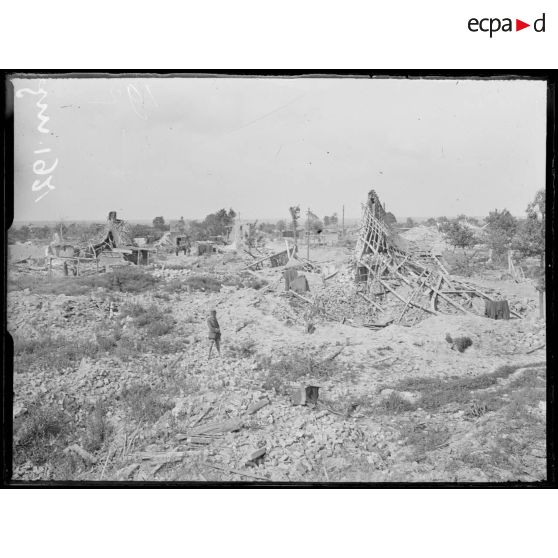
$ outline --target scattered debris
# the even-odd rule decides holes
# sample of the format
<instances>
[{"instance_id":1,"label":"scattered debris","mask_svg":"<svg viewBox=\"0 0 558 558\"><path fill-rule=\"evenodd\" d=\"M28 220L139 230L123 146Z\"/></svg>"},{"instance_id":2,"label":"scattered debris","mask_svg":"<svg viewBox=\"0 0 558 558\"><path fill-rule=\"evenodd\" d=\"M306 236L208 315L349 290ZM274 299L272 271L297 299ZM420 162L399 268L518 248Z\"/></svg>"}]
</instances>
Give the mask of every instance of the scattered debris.
<instances>
[{"instance_id":1,"label":"scattered debris","mask_svg":"<svg viewBox=\"0 0 558 558\"><path fill-rule=\"evenodd\" d=\"M262 447L250 452L246 461L246 465L250 466L251 465L255 465L261 463L263 460L263 458L266 453L266 447Z\"/></svg>"},{"instance_id":2,"label":"scattered debris","mask_svg":"<svg viewBox=\"0 0 558 558\"><path fill-rule=\"evenodd\" d=\"M190 431L190 436L196 436L204 434L220 434L229 432L233 432L241 429L244 425L244 419L231 419L224 421L213 423L195 428Z\"/></svg>"},{"instance_id":3,"label":"scattered debris","mask_svg":"<svg viewBox=\"0 0 558 558\"><path fill-rule=\"evenodd\" d=\"M265 398L253 404L248 408L247 413L248 415L252 415L254 414L264 407L270 403L269 399Z\"/></svg>"}]
</instances>

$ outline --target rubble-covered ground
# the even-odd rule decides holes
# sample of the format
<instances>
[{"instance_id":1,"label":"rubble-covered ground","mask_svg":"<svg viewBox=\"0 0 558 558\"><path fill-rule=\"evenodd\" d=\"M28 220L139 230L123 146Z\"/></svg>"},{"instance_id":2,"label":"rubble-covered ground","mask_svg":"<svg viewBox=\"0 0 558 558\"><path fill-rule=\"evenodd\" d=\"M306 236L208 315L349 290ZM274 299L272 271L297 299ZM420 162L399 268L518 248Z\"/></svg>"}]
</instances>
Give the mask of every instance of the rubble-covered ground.
<instances>
[{"instance_id":1,"label":"rubble-covered ground","mask_svg":"<svg viewBox=\"0 0 558 558\"><path fill-rule=\"evenodd\" d=\"M377 329L359 327L357 319L342 323L342 301L326 316L310 313L306 302L284 292L280 268L251 272L242 270L249 262L248 256L223 254L204 257L168 256L165 262L143 270L134 266L110 273L80 278L56 278L12 272L9 277L8 328L14 340L14 479L35 480L276 481L532 481L546 479L546 377L544 321L538 320L538 294L531 282L493 281L523 318L500 321L473 315L442 315L424 318L411 327L393 324ZM223 335L221 357L208 358L207 313L215 308ZM329 247L312 251L312 259L339 264L350 257L350 249ZM320 386L317 405L293 405L292 394L299 386ZM462 353L445 339L468 336L473 344ZM340 292L350 289L342 273L327 282ZM307 273L313 293L324 288L321 275ZM316 330L308 334L310 321Z\"/></svg>"}]
</instances>

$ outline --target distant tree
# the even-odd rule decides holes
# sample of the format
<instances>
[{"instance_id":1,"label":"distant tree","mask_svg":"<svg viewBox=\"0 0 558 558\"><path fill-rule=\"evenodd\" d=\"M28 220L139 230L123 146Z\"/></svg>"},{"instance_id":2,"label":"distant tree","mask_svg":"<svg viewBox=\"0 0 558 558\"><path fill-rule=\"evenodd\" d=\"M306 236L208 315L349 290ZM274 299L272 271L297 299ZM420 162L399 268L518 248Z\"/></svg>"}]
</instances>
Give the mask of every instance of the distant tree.
<instances>
[{"instance_id":1,"label":"distant tree","mask_svg":"<svg viewBox=\"0 0 558 558\"><path fill-rule=\"evenodd\" d=\"M488 246L492 251L492 257L498 260L502 260L511 246L517 231L518 225L517 219L506 209L501 211L495 210L491 212L486 219L487 227L487 242Z\"/></svg>"},{"instance_id":2,"label":"distant tree","mask_svg":"<svg viewBox=\"0 0 558 558\"><path fill-rule=\"evenodd\" d=\"M512 243L512 248L517 251L524 257L538 257L540 260L540 267L544 270L545 240L545 195L544 190L540 190L536 195L534 201L529 204L526 210L527 215L527 219L519 222L516 234Z\"/></svg>"},{"instance_id":3,"label":"distant tree","mask_svg":"<svg viewBox=\"0 0 558 558\"><path fill-rule=\"evenodd\" d=\"M468 227L460 223L459 220L455 220L455 221L444 223L441 228L447 242L455 248L462 248L464 252L466 248L472 247L478 243L478 240L472 230Z\"/></svg>"},{"instance_id":4,"label":"distant tree","mask_svg":"<svg viewBox=\"0 0 558 558\"><path fill-rule=\"evenodd\" d=\"M147 238L149 242L153 238L162 236L160 230L148 225L141 224L137 224L132 226L132 238Z\"/></svg>"},{"instance_id":5,"label":"distant tree","mask_svg":"<svg viewBox=\"0 0 558 558\"><path fill-rule=\"evenodd\" d=\"M425 222L425 225L430 227L438 225L436 219L431 217L432 218L428 218Z\"/></svg>"},{"instance_id":6,"label":"distant tree","mask_svg":"<svg viewBox=\"0 0 558 558\"><path fill-rule=\"evenodd\" d=\"M53 230L47 225L39 227L34 227L30 228L30 238L37 240L52 240Z\"/></svg>"},{"instance_id":7,"label":"distant tree","mask_svg":"<svg viewBox=\"0 0 558 558\"><path fill-rule=\"evenodd\" d=\"M286 231L286 224L285 220L279 220L276 225L276 229L280 232L282 233L285 229Z\"/></svg>"},{"instance_id":8,"label":"distant tree","mask_svg":"<svg viewBox=\"0 0 558 558\"><path fill-rule=\"evenodd\" d=\"M22 227L16 228L13 227L8 230L8 243L13 244L17 242L24 242L28 241L31 237L31 230L27 225L23 225Z\"/></svg>"},{"instance_id":9,"label":"distant tree","mask_svg":"<svg viewBox=\"0 0 558 558\"><path fill-rule=\"evenodd\" d=\"M154 218L152 222L155 229L163 230L165 227L165 221L163 217L159 216Z\"/></svg>"},{"instance_id":10,"label":"distant tree","mask_svg":"<svg viewBox=\"0 0 558 558\"><path fill-rule=\"evenodd\" d=\"M395 216L392 212L387 212L384 217L384 222L388 225L393 225L397 223L397 220Z\"/></svg>"},{"instance_id":11,"label":"distant tree","mask_svg":"<svg viewBox=\"0 0 558 558\"><path fill-rule=\"evenodd\" d=\"M338 223L338 217L337 213L333 213L332 217L331 215L330 218L330 224L333 225L337 225Z\"/></svg>"},{"instance_id":12,"label":"distant tree","mask_svg":"<svg viewBox=\"0 0 558 558\"><path fill-rule=\"evenodd\" d=\"M188 232L191 240L196 241L207 240L209 235L207 229L201 221L197 220L193 220L188 222Z\"/></svg>"},{"instance_id":13,"label":"distant tree","mask_svg":"<svg viewBox=\"0 0 558 558\"><path fill-rule=\"evenodd\" d=\"M207 215L202 224L202 225L205 230L205 237L214 236L223 236L228 239L233 226L236 213L231 208L228 212L224 209L221 209L214 213Z\"/></svg>"},{"instance_id":14,"label":"distant tree","mask_svg":"<svg viewBox=\"0 0 558 558\"><path fill-rule=\"evenodd\" d=\"M441 223L445 222L449 222L449 219L447 217L443 216L437 218L437 222Z\"/></svg>"},{"instance_id":15,"label":"distant tree","mask_svg":"<svg viewBox=\"0 0 558 558\"><path fill-rule=\"evenodd\" d=\"M467 221L468 219L466 215L465 214L461 214L457 216L457 221Z\"/></svg>"},{"instance_id":16,"label":"distant tree","mask_svg":"<svg viewBox=\"0 0 558 558\"><path fill-rule=\"evenodd\" d=\"M409 228L411 228L415 226L415 224L414 220L410 217L408 217L405 223L405 226Z\"/></svg>"},{"instance_id":17,"label":"distant tree","mask_svg":"<svg viewBox=\"0 0 558 558\"><path fill-rule=\"evenodd\" d=\"M330 225L330 217L326 215L323 219L324 226L327 227Z\"/></svg>"}]
</instances>

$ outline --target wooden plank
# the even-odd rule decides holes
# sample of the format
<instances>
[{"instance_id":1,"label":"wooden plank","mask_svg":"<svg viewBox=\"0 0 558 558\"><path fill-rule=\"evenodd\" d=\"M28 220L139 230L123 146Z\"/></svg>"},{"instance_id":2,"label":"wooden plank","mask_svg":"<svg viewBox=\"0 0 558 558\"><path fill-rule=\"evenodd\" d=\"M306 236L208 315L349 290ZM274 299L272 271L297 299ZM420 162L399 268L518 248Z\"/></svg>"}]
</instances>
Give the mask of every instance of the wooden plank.
<instances>
[{"instance_id":1,"label":"wooden plank","mask_svg":"<svg viewBox=\"0 0 558 558\"><path fill-rule=\"evenodd\" d=\"M291 289L290 288L288 292L293 294L297 297L306 302L313 305L314 303L312 300L308 299L297 293Z\"/></svg>"},{"instance_id":2,"label":"wooden plank","mask_svg":"<svg viewBox=\"0 0 558 558\"><path fill-rule=\"evenodd\" d=\"M396 323L400 323L409 306L413 299L418 293L426 281L427 277L424 277L422 281L416 288L412 293L404 308L399 317ZM436 311L435 307L431 310Z\"/></svg>"},{"instance_id":3,"label":"wooden plank","mask_svg":"<svg viewBox=\"0 0 558 558\"><path fill-rule=\"evenodd\" d=\"M451 300L450 298L443 294L434 287L427 285L425 286L430 289L434 294L434 296L438 295L443 299L445 300L451 305L458 309L467 314L474 314L457 303Z\"/></svg>"},{"instance_id":4,"label":"wooden plank","mask_svg":"<svg viewBox=\"0 0 558 558\"><path fill-rule=\"evenodd\" d=\"M189 436L196 436L204 434L219 434L223 433L232 432L239 430L243 427L244 423L243 419L230 419L227 420L198 427L189 432Z\"/></svg>"},{"instance_id":5,"label":"wooden plank","mask_svg":"<svg viewBox=\"0 0 558 558\"><path fill-rule=\"evenodd\" d=\"M372 305L377 309L380 311L384 310L379 306L379 305L369 298L364 295L363 293L359 292L358 291L359 296L360 296L365 300Z\"/></svg>"},{"instance_id":6,"label":"wooden plank","mask_svg":"<svg viewBox=\"0 0 558 558\"><path fill-rule=\"evenodd\" d=\"M408 302L404 299L393 289L386 283L383 281L379 280L380 283L400 300L404 303ZM428 308L418 304L411 301L410 304L430 314L436 315L440 313L436 312L434 312Z\"/></svg>"}]
</instances>

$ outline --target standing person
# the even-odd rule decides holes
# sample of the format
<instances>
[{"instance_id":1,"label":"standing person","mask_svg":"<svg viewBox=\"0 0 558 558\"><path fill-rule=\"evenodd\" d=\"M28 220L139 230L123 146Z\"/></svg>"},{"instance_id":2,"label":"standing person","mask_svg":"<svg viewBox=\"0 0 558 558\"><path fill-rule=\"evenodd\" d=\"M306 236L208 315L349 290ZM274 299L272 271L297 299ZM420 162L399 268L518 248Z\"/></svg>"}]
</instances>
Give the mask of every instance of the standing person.
<instances>
[{"instance_id":1,"label":"standing person","mask_svg":"<svg viewBox=\"0 0 558 558\"><path fill-rule=\"evenodd\" d=\"M213 345L215 345L220 357L220 342L221 336L220 327L216 317L216 310L211 310L211 311L207 320L207 324L209 329L208 336L210 343L208 360L211 356Z\"/></svg>"}]
</instances>

